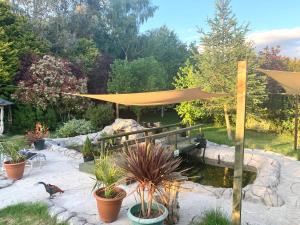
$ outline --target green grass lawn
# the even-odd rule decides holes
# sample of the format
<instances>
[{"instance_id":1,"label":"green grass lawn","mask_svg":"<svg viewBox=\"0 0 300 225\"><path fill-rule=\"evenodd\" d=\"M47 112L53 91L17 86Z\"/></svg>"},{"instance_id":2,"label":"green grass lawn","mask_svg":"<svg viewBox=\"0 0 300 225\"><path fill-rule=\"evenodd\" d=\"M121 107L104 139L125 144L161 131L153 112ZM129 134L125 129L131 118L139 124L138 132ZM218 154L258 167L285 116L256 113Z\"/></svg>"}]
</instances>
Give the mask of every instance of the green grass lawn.
<instances>
[{"instance_id":1,"label":"green grass lawn","mask_svg":"<svg viewBox=\"0 0 300 225\"><path fill-rule=\"evenodd\" d=\"M245 148L252 148L263 149L267 151L271 151L283 154L288 156L292 156L296 157L296 153L293 149L293 135L282 135L278 134L270 133L259 132L251 130L246 130L245 139ZM228 140L227 136L226 127L215 127L212 125L204 125L202 130L206 138L210 141L220 144L224 144L232 146L235 145L233 141Z\"/></svg>"},{"instance_id":2,"label":"green grass lawn","mask_svg":"<svg viewBox=\"0 0 300 225\"><path fill-rule=\"evenodd\" d=\"M44 205L40 203L20 203L20 204L9 206L5 208L0 210L0 225L67 225L67 223L56 223L55 219L50 217L47 210L47 206Z\"/></svg>"},{"instance_id":3,"label":"green grass lawn","mask_svg":"<svg viewBox=\"0 0 300 225\"><path fill-rule=\"evenodd\" d=\"M0 142L7 141L11 142L17 145L21 148L24 148L29 147L27 143L26 144L25 136L23 135L14 135L6 134L2 136L0 136Z\"/></svg>"},{"instance_id":4,"label":"green grass lawn","mask_svg":"<svg viewBox=\"0 0 300 225\"><path fill-rule=\"evenodd\" d=\"M267 151L271 151L283 154L283 155L297 157L297 153L293 149L293 135L283 135L272 133L259 132L252 130L246 130L245 147L250 148L262 149ZM216 127L211 124L208 125L203 125L202 131L204 132L206 138L210 141L220 144L225 144L230 146L234 146L234 142L229 140L227 137L226 127ZM159 121L164 125L169 124L181 122L175 110L170 110L165 113L165 115L162 119L159 112L155 113L150 113L142 115L141 121L146 122L155 122Z\"/></svg>"},{"instance_id":5,"label":"green grass lawn","mask_svg":"<svg viewBox=\"0 0 300 225\"><path fill-rule=\"evenodd\" d=\"M164 117L161 117L161 116L160 112L152 113L154 112L144 113L141 117L141 121L144 122L161 122L163 126L164 125L177 123L181 121L179 116L177 115L176 111L171 109L165 112Z\"/></svg>"}]
</instances>

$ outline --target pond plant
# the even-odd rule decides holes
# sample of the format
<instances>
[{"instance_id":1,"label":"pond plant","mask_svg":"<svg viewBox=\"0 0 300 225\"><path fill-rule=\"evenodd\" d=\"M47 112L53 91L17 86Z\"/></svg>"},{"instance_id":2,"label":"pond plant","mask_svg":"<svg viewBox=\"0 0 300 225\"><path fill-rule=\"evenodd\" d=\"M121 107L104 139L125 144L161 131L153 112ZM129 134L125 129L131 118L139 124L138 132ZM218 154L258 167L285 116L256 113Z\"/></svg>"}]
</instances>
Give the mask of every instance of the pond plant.
<instances>
[{"instance_id":1,"label":"pond plant","mask_svg":"<svg viewBox=\"0 0 300 225\"><path fill-rule=\"evenodd\" d=\"M123 152L120 158L119 165L124 171L127 179L133 181L137 182L136 192L137 192L140 201L129 209L127 214L133 225L153 224L158 225L163 224L168 215L168 211L166 207L155 200L157 196L163 193L164 183L172 179L173 174L178 168L181 162L181 158L174 158L173 152L166 149L162 146L151 144L139 144L133 147L128 148Z\"/></svg>"},{"instance_id":2,"label":"pond plant","mask_svg":"<svg viewBox=\"0 0 300 225\"><path fill-rule=\"evenodd\" d=\"M41 150L45 148L45 144L44 146L45 140L43 139L49 136L49 132L48 128L44 126L40 123L38 121L35 126L35 130L31 131L28 131L25 135L26 138L28 142L29 145L34 144L35 149L37 150Z\"/></svg>"},{"instance_id":3,"label":"pond plant","mask_svg":"<svg viewBox=\"0 0 300 225\"><path fill-rule=\"evenodd\" d=\"M16 145L10 142L3 142L1 143L0 144L0 154L3 154L7 159L4 163L4 167L8 178L14 180L18 180L22 178L24 173L25 165L25 157L21 154L19 152L19 147Z\"/></svg>"},{"instance_id":4,"label":"pond plant","mask_svg":"<svg viewBox=\"0 0 300 225\"><path fill-rule=\"evenodd\" d=\"M116 164L113 156L107 153L103 153L95 162L95 170L96 182L93 189L97 189L94 192L94 196L96 200L97 204L98 212L101 220L107 223L111 223L117 219L121 206L123 200L126 196L126 192L121 188L116 186L117 182L121 179L122 175L122 171Z\"/></svg>"}]
</instances>

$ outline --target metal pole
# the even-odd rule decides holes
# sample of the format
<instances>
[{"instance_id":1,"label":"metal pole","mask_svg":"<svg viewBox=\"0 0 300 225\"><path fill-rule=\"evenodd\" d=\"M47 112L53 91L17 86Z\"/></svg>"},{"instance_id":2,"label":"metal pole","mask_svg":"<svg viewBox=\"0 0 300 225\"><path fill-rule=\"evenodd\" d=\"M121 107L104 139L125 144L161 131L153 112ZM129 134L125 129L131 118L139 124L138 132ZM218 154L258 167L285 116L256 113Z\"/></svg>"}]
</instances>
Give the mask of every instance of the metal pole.
<instances>
[{"instance_id":1,"label":"metal pole","mask_svg":"<svg viewBox=\"0 0 300 225\"><path fill-rule=\"evenodd\" d=\"M299 113L298 109L299 97L298 95L295 95L295 121L294 136L294 150L297 150L298 148L298 119Z\"/></svg>"},{"instance_id":2,"label":"metal pole","mask_svg":"<svg viewBox=\"0 0 300 225\"><path fill-rule=\"evenodd\" d=\"M236 117L236 129L235 142L236 140L235 153L234 173L233 190L232 221L234 225L240 225L241 223L242 194L242 182L243 172L244 150L245 123L246 112L247 78L247 65L246 61L239 61L238 64L237 89L237 94Z\"/></svg>"}]
</instances>

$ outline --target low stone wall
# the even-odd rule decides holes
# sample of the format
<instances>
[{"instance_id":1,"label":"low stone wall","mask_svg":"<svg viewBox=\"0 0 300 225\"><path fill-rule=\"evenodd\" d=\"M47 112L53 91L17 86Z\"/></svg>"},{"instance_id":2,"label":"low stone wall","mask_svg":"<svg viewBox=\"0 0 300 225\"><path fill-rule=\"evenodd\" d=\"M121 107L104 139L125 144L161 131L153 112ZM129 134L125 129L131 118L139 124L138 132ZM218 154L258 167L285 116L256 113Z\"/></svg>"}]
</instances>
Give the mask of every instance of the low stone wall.
<instances>
[{"instance_id":1,"label":"low stone wall","mask_svg":"<svg viewBox=\"0 0 300 225\"><path fill-rule=\"evenodd\" d=\"M266 206L273 207L278 207L284 205L284 200L278 195L277 191L277 187L280 181L280 173L281 165L277 160L266 157L255 153L249 149L245 149L244 162L245 168L251 170L256 170L257 176L253 184L250 184L243 188L243 199L248 201L257 202L263 202ZM233 166L234 162L234 148L209 142L205 154L205 158L206 162L217 162L219 159L222 166ZM192 187L191 191L206 192L219 198L223 197L228 198L232 198L232 188L217 188L189 182L186 185L188 189ZM202 151L196 149L193 151L189 153L202 159Z\"/></svg>"}]
</instances>

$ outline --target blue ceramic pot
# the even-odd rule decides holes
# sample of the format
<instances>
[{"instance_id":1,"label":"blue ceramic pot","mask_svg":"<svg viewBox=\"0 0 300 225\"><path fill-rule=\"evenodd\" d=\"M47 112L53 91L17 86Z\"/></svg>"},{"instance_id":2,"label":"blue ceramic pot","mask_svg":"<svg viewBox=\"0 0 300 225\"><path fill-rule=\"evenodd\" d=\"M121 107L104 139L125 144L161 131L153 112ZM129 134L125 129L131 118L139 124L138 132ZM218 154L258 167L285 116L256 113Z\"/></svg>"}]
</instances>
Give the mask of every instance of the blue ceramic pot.
<instances>
[{"instance_id":1,"label":"blue ceramic pot","mask_svg":"<svg viewBox=\"0 0 300 225\"><path fill-rule=\"evenodd\" d=\"M168 215L168 211L166 207L161 204L156 203L152 205L153 209L158 209L163 211L163 214L158 217L149 219L140 218L133 215L137 215L139 213L141 206L141 204L139 203L134 205L128 210L127 215L130 220L132 225L164 225L164 221L167 217Z\"/></svg>"}]
</instances>

